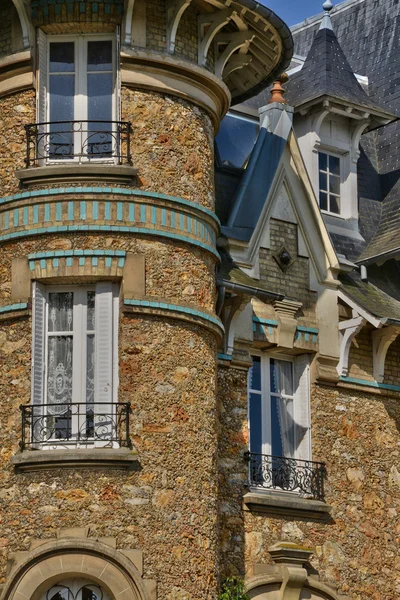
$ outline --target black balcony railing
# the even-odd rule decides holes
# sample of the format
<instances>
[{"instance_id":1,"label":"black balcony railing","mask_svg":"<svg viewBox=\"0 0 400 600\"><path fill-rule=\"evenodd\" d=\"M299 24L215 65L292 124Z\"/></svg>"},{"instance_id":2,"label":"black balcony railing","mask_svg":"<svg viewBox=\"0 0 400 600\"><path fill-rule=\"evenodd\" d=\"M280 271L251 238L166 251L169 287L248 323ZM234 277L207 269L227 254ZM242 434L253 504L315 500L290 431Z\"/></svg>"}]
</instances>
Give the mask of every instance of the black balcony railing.
<instances>
[{"instance_id":1,"label":"black balcony railing","mask_svg":"<svg viewBox=\"0 0 400 600\"><path fill-rule=\"evenodd\" d=\"M46 404L24 405L20 407L22 414L22 433L20 445L22 450L31 449L50 449L99 446L104 447L131 447L129 424L129 418L131 411L129 403L110 403L103 406L100 404L70 403L65 405L55 404Z\"/></svg>"},{"instance_id":2,"label":"black balcony railing","mask_svg":"<svg viewBox=\"0 0 400 600\"><path fill-rule=\"evenodd\" d=\"M116 164L131 164L131 140L132 128L130 122L77 121L60 121L25 125L26 135L26 155L25 162L27 168L52 163L71 161L82 163L92 161L110 162Z\"/></svg>"},{"instance_id":3,"label":"black balcony railing","mask_svg":"<svg viewBox=\"0 0 400 600\"><path fill-rule=\"evenodd\" d=\"M298 492L302 495L319 500L324 501L324 479L326 475L326 469L324 463L300 460L289 458L258 454L247 452L244 457L249 461L249 486L259 488Z\"/></svg>"}]
</instances>

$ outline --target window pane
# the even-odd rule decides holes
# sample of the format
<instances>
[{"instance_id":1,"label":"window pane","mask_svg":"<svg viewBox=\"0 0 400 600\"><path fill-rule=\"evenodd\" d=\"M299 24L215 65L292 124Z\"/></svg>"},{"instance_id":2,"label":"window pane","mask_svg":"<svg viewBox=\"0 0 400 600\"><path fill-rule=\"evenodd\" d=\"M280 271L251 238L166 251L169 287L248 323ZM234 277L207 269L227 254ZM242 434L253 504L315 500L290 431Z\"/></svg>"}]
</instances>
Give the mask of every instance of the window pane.
<instances>
[{"instance_id":1,"label":"window pane","mask_svg":"<svg viewBox=\"0 0 400 600\"><path fill-rule=\"evenodd\" d=\"M113 69L112 60L112 41L94 41L92 42L88 42L88 71L110 71Z\"/></svg>"},{"instance_id":2,"label":"window pane","mask_svg":"<svg viewBox=\"0 0 400 600\"><path fill-rule=\"evenodd\" d=\"M115 141L111 133L112 129L111 120L112 122L112 106L113 74L93 73L88 75L88 121L101 121L103 122L89 123L89 132L86 143L86 153L91 157L99 158L112 155L113 149L113 140Z\"/></svg>"},{"instance_id":3,"label":"window pane","mask_svg":"<svg viewBox=\"0 0 400 600\"><path fill-rule=\"evenodd\" d=\"M112 103L113 81L113 76L111 73L107 74L101 73L88 74L88 120L105 121L112 121Z\"/></svg>"},{"instance_id":4,"label":"window pane","mask_svg":"<svg viewBox=\"0 0 400 600\"><path fill-rule=\"evenodd\" d=\"M323 170L326 171L327 169L327 155L323 153L320 152L319 155L319 170Z\"/></svg>"},{"instance_id":5,"label":"window pane","mask_svg":"<svg viewBox=\"0 0 400 600\"><path fill-rule=\"evenodd\" d=\"M250 435L250 451L258 454L262 454L262 416L261 405L262 399L260 394L255 394L251 393L249 400L249 405Z\"/></svg>"},{"instance_id":6,"label":"window pane","mask_svg":"<svg viewBox=\"0 0 400 600\"><path fill-rule=\"evenodd\" d=\"M330 196L330 212L337 214L340 214L340 198L334 196Z\"/></svg>"},{"instance_id":7,"label":"window pane","mask_svg":"<svg viewBox=\"0 0 400 600\"><path fill-rule=\"evenodd\" d=\"M253 390L261 390L261 361L260 357L253 356L253 365L249 371L249 388Z\"/></svg>"},{"instance_id":8,"label":"window pane","mask_svg":"<svg viewBox=\"0 0 400 600\"><path fill-rule=\"evenodd\" d=\"M272 436L271 447L272 455L275 456L293 457L295 449L294 444L295 440L294 431L293 408L293 401L290 399L288 400L273 396L271 398L271 428Z\"/></svg>"},{"instance_id":9,"label":"window pane","mask_svg":"<svg viewBox=\"0 0 400 600\"><path fill-rule=\"evenodd\" d=\"M327 174L320 172L319 175L319 186L320 190L327 191Z\"/></svg>"},{"instance_id":10,"label":"window pane","mask_svg":"<svg viewBox=\"0 0 400 600\"><path fill-rule=\"evenodd\" d=\"M279 393L280 391L279 376L279 371L275 360L274 359L270 359L270 389L271 393Z\"/></svg>"},{"instance_id":11,"label":"window pane","mask_svg":"<svg viewBox=\"0 0 400 600\"><path fill-rule=\"evenodd\" d=\"M288 361L275 360L274 362L276 367L279 372L279 392L286 395L293 395L293 372L292 363Z\"/></svg>"},{"instance_id":12,"label":"window pane","mask_svg":"<svg viewBox=\"0 0 400 600\"><path fill-rule=\"evenodd\" d=\"M329 181L329 191L334 194L339 195L340 193L340 178L335 176L330 176Z\"/></svg>"},{"instance_id":13,"label":"window pane","mask_svg":"<svg viewBox=\"0 0 400 600\"><path fill-rule=\"evenodd\" d=\"M87 362L86 371L86 403L92 405L94 402L94 389L95 367L95 335L87 335L87 354L86 358Z\"/></svg>"},{"instance_id":14,"label":"window pane","mask_svg":"<svg viewBox=\"0 0 400 600\"><path fill-rule=\"evenodd\" d=\"M74 63L74 42L56 42L50 44L50 62L49 67L50 73L54 73L73 72L75 68Z\"/></svg>"},{"instance_id":15,"label":"window pane","mask_svg":"<svg viewBox=\"0 0 400 600\"><path fill-rule=\"evenodd\" d=\"M58 292L56 293L49 293L48 306L49 304L48 317L48 328L49 332L66 331L72 331L73 327L73 292Z\"/></svg>"},{"instance_id":16,"label":"window pane","mask_svg":"<svg viewBox=\"0 0 400 600\"><path fill-rule=\"evenodd\" d=\"M69 336L55 336L48 339L48 365L47 388L47 403L59 406L48 406L48 413L55 415L61 415L67 410L67 406L72 400L73 353L73 339Z\"/></svg>"},{"instance_id":17,"label":"window pane","mask_svg":"<svg viewBox=\"0 0 400 600\"><path fill-rule=\"evenodd\" d=\"M329 169L331 173L336 175L339 176L340 174L340 161L339 157L329 156Z\"/></svg>"},{"instance_id":18,"label":"window pane","mask_svg":"<svg viewBox=\"0 0 400 600\"><path fill-rule=\"evenodd\" d=\"M322 192L320 192L320 206L321 210L327 210L327 194Z\"/></svg>"},{"instance_id":19,"label":"window pane","mask_svg":"<svg viewBox=\"0 0 400 600\"><path fill-rule=\"evenodd\" d=\"M87 294L87 329L90 330L94 330L95 328L95 291L89 291Z\"/></svg>"},{"instance_id":20,"label":"window pane","mask_svg":"<svg viewBox=\"0 0 400 600\"><path fill-rule=\"evenodd\" d=\"M50 121L57 121L74 120L74 105L75 83L75 75L52 75L50 78Z\"/></svg>"},{"instance_id":21,"label":"window pane","mask_svg":"<svg viewBox=\"0 0 400 600\"><path fill-rule=\"evenodd\" d=\"M216 142L221 161L224 165L233 167L244 168L256 141L259 130L258 122L241 119L232 115L228 115L222 120L220 129L216 137Z\"/></svg>"}]
</instances>

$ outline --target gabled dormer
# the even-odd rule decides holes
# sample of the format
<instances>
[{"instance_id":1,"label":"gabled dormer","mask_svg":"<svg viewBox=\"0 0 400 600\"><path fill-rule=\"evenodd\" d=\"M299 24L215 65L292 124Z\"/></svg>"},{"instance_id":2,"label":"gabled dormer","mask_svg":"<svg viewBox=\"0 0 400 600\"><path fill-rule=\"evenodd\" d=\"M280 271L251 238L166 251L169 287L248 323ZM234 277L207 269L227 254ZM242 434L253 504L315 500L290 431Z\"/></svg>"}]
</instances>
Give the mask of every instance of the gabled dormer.
<instances>
[{"instance_id":1,"label":"gabled dormer","mask_svg":"<svg viewBox=\"0 0 400 600\"><path fill-rule=\"evenodd\" d=\"M330 12L333 7L331 1L327 0L324 4L325 14L302 68L296 71L289 80L287 98L290 105L294 107L294 129L326 224L331 235L344 236L353 239L353 245L362 247L364 240L359 232L358 218L357 164L360 154L359 146L361 135L394 120L395 116L371 100L353 72L332 28Z\"/></svg>"}]
</instances>

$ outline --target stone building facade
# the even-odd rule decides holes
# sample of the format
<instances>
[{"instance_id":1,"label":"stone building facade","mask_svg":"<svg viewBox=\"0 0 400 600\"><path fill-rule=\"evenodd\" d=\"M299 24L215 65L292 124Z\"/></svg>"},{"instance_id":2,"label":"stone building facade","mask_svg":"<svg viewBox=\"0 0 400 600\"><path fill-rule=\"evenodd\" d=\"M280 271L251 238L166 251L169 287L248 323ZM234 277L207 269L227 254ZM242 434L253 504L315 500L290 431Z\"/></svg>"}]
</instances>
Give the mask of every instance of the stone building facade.
<instances>
[{"instance_id":1,"label":"stone building facade","mask_svg":"<svg viewBox=\"0 0 400 600\"><path fill-rule=\"evenodd\" d=\"M399 535L398 330L400 298L354 274L355 265L335 248L333 226L320 211L307 145L321 106L284 105L278 76L291 65L293 42L290 31L276 15L256 2L106 0L96 1L4 0L0 9L0 182L0 580L2 600L28 599L217 600L224 578L233 575L243 578L250 599L392 600L398 596L400 583L395 574ZM393 110L377 102L370 106L358 90L357 97L335 99L352 108L336 119L341 154L357 153L360 134L394 121ZM223 138L233 118L256 129L254 143L240 169L222 156L229 143L236 151L247 143L247 131ZM275 80L273 102L258 100ZM362 110L364 130L353 127ZM328 159L327 178L336 177Z\"/></svg>"}]
</instances>

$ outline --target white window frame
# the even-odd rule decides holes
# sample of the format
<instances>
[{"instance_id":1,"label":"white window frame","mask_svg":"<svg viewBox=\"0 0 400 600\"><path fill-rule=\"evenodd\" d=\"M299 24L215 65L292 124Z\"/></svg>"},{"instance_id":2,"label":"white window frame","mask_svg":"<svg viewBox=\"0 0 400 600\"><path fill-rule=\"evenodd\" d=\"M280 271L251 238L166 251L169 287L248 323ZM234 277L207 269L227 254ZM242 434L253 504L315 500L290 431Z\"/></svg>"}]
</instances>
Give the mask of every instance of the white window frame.
<instances>
[{"instance_id":1,"label":"white window frame","mask_svg":"<svg viewBox=\"0 0 400 600\"><path fill-rule=\"evenodd\" d=\"M297 425L305 428L306 430L300 441L298 438L298 426L295 430L295 452L293 457L286 457L307 461L312 461L311 442L310 394L309 367L309 359L308 355L301 355L298 357L293 357L276 353L270 353L266 354L256 350L250 352L250 356L257 356L261 358L261 397L262 431L262 454L271 455L271 445L272 441L270 417L271 411L270 361L272 359L290 362L293 366L293 386L294 390L293 399L293 419ZM250 392L260 393L250 388L250 375L249 373L248 396L248 413L249 449L251 441L250 398Z\"/></svg>"},{"instance_id":2,"label":"white window frame","mask_svg":"<svg viewBox=\"0 0 400 600\"><path fill-rule=\"evenodd\" d=\"M48 328L49 294L53 292L74 292L73 319L73 362L72 405L86 402L86 339L82 349L82 342L89 332L83 326L86 321L87 309L86 295L88 291L96 291L95 310L95 349L96 355L94 401L93 406L100 413L105 411L104 407L110 405L110 411L117 401L118 383L118 332L119 286L110 282L99 282L95 285L81 286L46 286L38 282L33 282L33 324L32 347L32 406L43 405L44 410L48 399L47 383L48 365L48 343L49 335ZM109 446L107 439L94 441L76 442L72 441L59 447ZM38 441L38 447L46 449L58 446L50 441L44 445ZM78 431L80 425L77 418L72 423L73 434ZM54 332L60 336L64 332ZM117 446L117 442L113 442L113 447Z\"/></svg>"},{"instance_id":3,"label":"white window frame","mask_svg":"<svg viewBox=\"0 0 400 600\"><path fill-rule=\"evenodd\" d=\"M37 122L50 122L50 43L74 42L75 78L74 113L74 121L88 121L87 73L87 61L88 55L87 50L89 41L112 41L112 63L113 75L112 110L111 121L115 122L120 120L120 89L119 62L117 55L119 51L119 30L114 34L46 35L39 29L38 45L39 51L39 68L37 106ZM41 163L50 165L71 164L82 162L117 163L117 157L107 158L84 158L77 156L71 159L55 159L47 158ZM74 135L74 148L82 148L84 141L82 132L76 131ZM47 133L48 128L40 133ZM98 74L101 71L93 71Z\"/></svg>"},{"instance_id":4,"label":"white window frame","mask_svg":"<svg viewBox=\"0 0 400 600\"><path fill-rule=\"evenodd\" d=\"M343 212L343 158L340 154L319 147L317 155L318 183L318 202L322 213L332 215L336 217L341 217ZM319 167L319 157L321 153L328 157L327 166L329 163L329 157L331 156L339 160L339 176L333 175L334 178L339 177L339 195L329 192L329 180L330 174L328 165L326 170L327 180L327 190L321 190L319 180L320 173L326 171L322 171ZM330 210L330 196L338 198L339 206L339 212L334 212ZM326 193L327 197L327 203L328 209L322 209L320 201L320 193Z\"/></svg>"}]
</instances>

